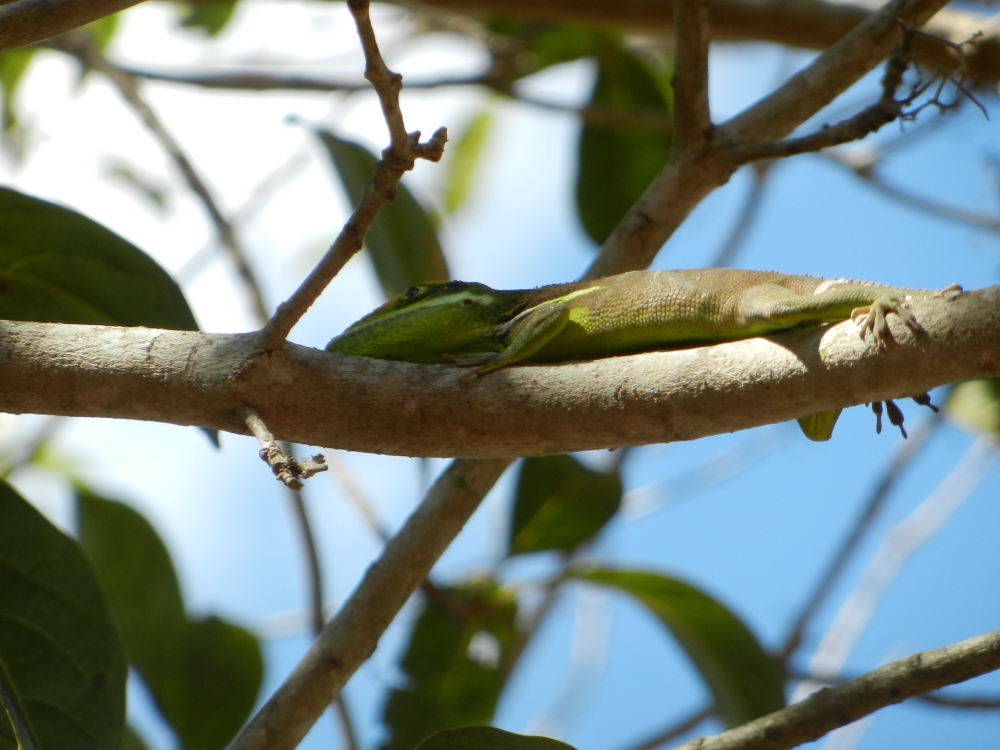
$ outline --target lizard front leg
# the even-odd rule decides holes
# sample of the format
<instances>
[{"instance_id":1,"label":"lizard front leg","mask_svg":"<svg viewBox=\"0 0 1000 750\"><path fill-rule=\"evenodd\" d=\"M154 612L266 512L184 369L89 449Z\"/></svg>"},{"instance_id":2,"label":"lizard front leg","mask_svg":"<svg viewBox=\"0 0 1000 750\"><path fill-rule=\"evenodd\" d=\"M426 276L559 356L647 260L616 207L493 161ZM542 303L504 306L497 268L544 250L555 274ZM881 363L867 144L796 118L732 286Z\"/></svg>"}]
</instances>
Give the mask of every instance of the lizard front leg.
<instances>
[{"instance_id":1,"label":"lizard front leg","mask_svg":"<svg viewBox=\"0 0 1000 750\"><path fill-rule=\"evenodd\" d=\"M468 363L479 366L460 377L459 384L463 385L473 378L529 359L564 329L570 317L570 307L563 302L554 301L543 303L522 313L504 326L509 331L516 331L513 338L502 352L486 354ZM464 364L459 358L452 358L459 364Z\"/></svg>"}]
</instances>

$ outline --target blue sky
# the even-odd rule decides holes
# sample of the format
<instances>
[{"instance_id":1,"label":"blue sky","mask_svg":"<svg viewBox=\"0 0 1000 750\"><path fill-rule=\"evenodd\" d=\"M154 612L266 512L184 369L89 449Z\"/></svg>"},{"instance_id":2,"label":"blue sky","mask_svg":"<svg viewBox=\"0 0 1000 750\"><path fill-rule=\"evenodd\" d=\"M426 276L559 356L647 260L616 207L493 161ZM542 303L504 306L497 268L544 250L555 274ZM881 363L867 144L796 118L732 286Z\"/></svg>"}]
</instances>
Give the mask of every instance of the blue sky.
<instances>
[{"instance_id":1,"label":"blue sky","mask_svg":"<svg viewBox=\"0 0 1000 750\"><path fill-rule=\"evenodd\" d=\"M872 415L860 407L844 413L832 443L811 444L785 426L633 451L625 466L626 491L646 487L659 511L610 523L589 554L596 560L668 572L702 587L735 610L768 646L775 646L902 441L893 429L875 435ZM218 613L264 632L278 633L279 616L304 606L303 566L286 502L247 438L224 435L222 451L213 451L197 430L158 425L79 419L62 427L54 448L98 489L134 503L153 521L171 549L192 611ZM149 98L202 169L227 210L236 210L264 176L297 152L305 159L294 179L240 230L273 303L288 295L337 230L347 208L322 153L285 116L325 123L380 150L384 132L374 97L271 94L207 94L176 86L148 85ZM568 591L542 629L498 708L497 725L516 731L548 731L584 750L623 749L703 704L705 693L679 650L649 616L628 601L576 588ZM92 75L78 87L72 66L47 52L24 83L20 103L38 135L23 165L0 164L3 182L76 208L117 230L175 273L211 238L211 230L159 150L104 82ZM979 287L998 281L998 237L895 204L820 156L802 156L775 168L758 217L737 260L737 266L870 280L918 288ZM576 220L572 203L577 124L572 116L496 101L493 142L467 208L443 224L442 236L454 276L508 289L575 279L594 255ZM907 562L885 594L847 661L845 673L855 674L917 650L938 647L995 628L1000 616L997 595L1000 473L990 471L945 526ZM289 68L356 77L362 66L345 9L288 2L255 2L219 40L206 44L172 29L167 8L145 4L129 12L113 57L137 65L184 68L258 56L287 62ZM954 121L899 151L884 170L894 184L970 209L997 213L997 184L985 163L998 152L995 123L969 106L946 116ZM974 436L945 424L896 486L884 513L811 629L799 663L804 665L884 537L931 493L973 445ZM343 602L380 545L329 479L311 479L306 495L321 543L328 599ZM858 739L857 748L989 746L1000 729L1000 716L904 706L881 712ZM711 57L711 97L716 120L737 113L810 57L750 45L717 49ZM698 207L660 254L656 268L699 267L711 261L742 206L751 180L742 172ZM413 79L473 71L483 58L472 44L440 34L400 44L406 28L388 11L376 13L376 27L392 65ZM293 341L317 347L380 302L368 260L359 257L348 266L293 332ZM442 582L491 568L502 552L513 484L508 473L434 571ZM391 529L399 526L420 499L427 474L413 459L341 454ZM412 601L346 692L366 748L378 741L379 697L400 678L394 666L414 610ZM218 258L183 286L204 330L246 331L254 325L228 265ZM486 101L480 91L407 92L402 100L408 127L429 133L442 124L457 132ZM173 210L163 218L101 174L110 158L120 158L175 188ZM723 452L758 450L754 465L674 503L664 487ZM586 99L593 66L577 63L549 70L524 84L532 95L572 103ZM16 485L58 522L69 525L68 490L50 474L33 469L16 476ZM304 635L268 640L266 692L274 688L307 647ZM169 749L169 737L137 693L130 710L154 748ZM422 163L408 184L430 204L439 196L443 168ZM537 581L552 565L543 557L504 568L504 581ZM833 110L862 105L878 94L875 74L847 93ZM12 443L31 433L39 419L6 417L0 424L0 437ZM302 747L334 746L332 720L325 716ZM986 677L959 690L1000 695L1000 677ZM882 143L900 134L895 124L871 140ZM927 416L907 402L908 425ZM430 476L446 464L432 460Z\"/></svg>"}]
</instances>

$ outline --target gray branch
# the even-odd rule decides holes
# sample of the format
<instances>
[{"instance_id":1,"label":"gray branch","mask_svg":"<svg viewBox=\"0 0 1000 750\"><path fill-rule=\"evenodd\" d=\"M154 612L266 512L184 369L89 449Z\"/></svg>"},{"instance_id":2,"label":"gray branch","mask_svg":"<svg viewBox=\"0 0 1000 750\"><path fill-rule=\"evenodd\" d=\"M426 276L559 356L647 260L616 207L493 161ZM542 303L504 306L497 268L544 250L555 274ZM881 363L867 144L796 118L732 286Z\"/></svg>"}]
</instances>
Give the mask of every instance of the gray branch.
<instances>
[{"instance_id":1,"label":"gray branch","mask_svg":"<svg viewBox=\"0 0 1000 750\"><path fill-rule=\"evenodd\" d=\"M863 403L918 394L946 383L1000 374L1000 286L949 299L926 299L912 305L927 334L915 335L891 315L893 339L882 351L861 339L853 322L706 347L556 365L514 367L459 385L460 368L450 365L418 365L340 356L292 344L268 353L255 349L253 334L228 335L145 329L0 322L0 359L5 373L0 385L0 412L138 419L208 427L245 434L248 428L235 415L244 404L256 409L277 439L309 445L397 455L485 457L536 455L695 439Z\"/></svg>"}]
</instances>

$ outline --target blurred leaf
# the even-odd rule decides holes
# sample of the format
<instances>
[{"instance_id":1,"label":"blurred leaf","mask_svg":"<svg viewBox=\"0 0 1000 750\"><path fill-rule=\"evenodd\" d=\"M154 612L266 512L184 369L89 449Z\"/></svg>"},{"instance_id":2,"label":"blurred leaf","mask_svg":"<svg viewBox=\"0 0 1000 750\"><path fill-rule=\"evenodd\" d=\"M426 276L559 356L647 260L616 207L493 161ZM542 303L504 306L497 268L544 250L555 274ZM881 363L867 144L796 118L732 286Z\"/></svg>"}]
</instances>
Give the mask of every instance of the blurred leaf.
<instances>
[{"instance_id":1,"label":"blurred leaf","mask_svg":"<svg viewBox=\"0 0 1000 750\"><path fill-rule=\"evenodd\" d=\"M146 201L162 215L168 207L169 192L167 188L154 178L140 174L130 165L123 161L116 159L111 159L104 165L103 174L111 179L120 183Z\"/></svg>"},{"instance_id":2,"label":"blurred leaf","mask_svg":"<svg viewBox=\"0 0 1000 750\"><path fill-rule=\"evenodd\" d=\"M834 428L838 420L842 410L839 409L798 418L797 421L803 433L808 439L818 442L825 442L831 439Z\"/></svg>"},{"instance_id":3,"label":"blurred leaf","mask_svg":"<svg viewBox=\"0 0 1000 750\"><path fill-rule=\"evenodd\" d=\"M381 209L365 239L365 243L386 298L393 298L415 284L430 281L447 281L450 277L446 261L433 225L428 215L405 186L399 183L394 201ZM372 179L377 158L363 147L353 142L341 139L326 131L316 130L317 134L326 147L351 203L355 206L359 202L365 185Z\"/></svg>"},{"instance_id":4,"label":"blurred leaf","mask_svg":"<svg viewBox=\"0 0 1000 750\"><path fill-rule=\"evenodd\" d=\"M99 19L83 26L81 29L89 34L95 43L102 52L106 51L118 27L119 14L116 13Z\"/></svg>"},{"instance_id":5,"label":"blurred leaf","mask_svg":"<svg viewBox=\"0 0 1000 750\"><path fill-rule=\"evenodd\" d=\"M249 716L261 683L263 667L260 649L254 637L245 630L214 617L193 621L186 618L180 587L166 547L148 521L128 505L102 498L86 488L77 488L77 505L81 543L94 567L124 641L129 658L147 686L163 716L177 734L185 750L217 750L226 746Z\"/></svg>"},{"instance_id":6,"label":"blurred leaf","mask_svg":"<svg viewBox=\"0 0 1000 750\"><path fill-rule=\"evenodd\" d=\"M571 745L546 737L522 735L509 732L491 727L472 726L438 731L417 746L416 750L574 750Z\"/></svg>"},{"instance_id":7,"label":"blurred leaf","mask_svg":"<svg viewBox=\"0 0 1000 750\"><path fill-rule=\"evenodd\" d=\"M969 381L958 384L951 391L944 405L944 413L951 420L965 429L977 432L984 432L1000 438L1000 378L992 378Z\"/></svg>"},{"instance_id":8,"label":"blurred leaf","mask_svg":"<svg viewBox=\"0 0 1000 750\"><path fill-rule=\"evenodd\" d=\"M125 718L126 664L122 647L95 577L78 545L57 529L5 482L0 482L0 681L0 698L23 747L39 750L118 750Z\"/></svg>"},{"instance_id":9,"label":"blurred leaf","mask_svg":"<svg viewBox=\"0 0 1000 750\"><path fill-rule=\"evenodd\" d=\"M393 750L409 750L436 730L464 725L488 723L492 718L517 638L515 627L516 603L511 595L498 589L492 581L483 580L452 588L435 588L430 590L425 606L414 627L401 667L409 681L407 685L392 691L385 706L383 720L392 736L382 747Z\"/></svg>"},{"instance_id":10,"label":"blurred leaf","mask_svg":"<svg viewBox=\"0 0 1000 750\"><path fill-rule=\"evenodd\" d=\"M443 203L446 213L453 214L464 205L468 197L477 170L493 127L493 117L489 109L484 109L475 117L450 150L450 158L446 164L447 172L445 188L443 192Z\"/></svg>"},{"instance_id":11,"label":"blurred leaf","mask_svg":"<svg viewBox=\"0 0 1000 750\"><path fill-rule=\"evenodd\" d=\"M7 715L3 707L4 701L0 699L0 750L17 750L17 743L13 728Z\"/></svg>"},{"instance_id":12,"label":"blurred leaf","mask_svg":"<svg viewBox=\"0 0 1000 750\"><path fill-rule=\"evenodd\" d=\"M141 326L197 331L197 325L179 287L162 268L140 250L108 229L76 212L5 188L0 188L0 318L11 320Z\"/></svg>"},{"instance_id":13,"label":"blurred leaf","mask_svg":"<svg viewBox=\"0 0 1000 750\"><path fill-rule=\"evenodd\" d=\"M0 54L0 84L3 90L3 130L7 132L12 131L17 125L18 121L14 104L14 99L18 85L27 69L30 62L37 50L33 47L11 49Z\"/></svg>"},{"instance_id":14,"label":"blurred leaf","mask_svg":"<svg viewBox=\"0 0 1000 750\"><path fill-rule=\"evenodd\" d=\"M632 596L642 604L667 627L691 660L712 694L719 717L729 729L783 708L785 704L782 674L746 626L723 605L699 590L674 578L651 572L601 569L571 570L570 576L580 580L615 588Z\"/></svg>"},{"instance_id":15,"label":"blurred leaf","mask_svg":"<svg viewBox=\"0 0 1000 750\"><path fill-rule=\"evenodd\" d=\"M579 144L579 160L576 188L577 211L585 231L598 244L602 243L663 167L670 153L672 140L669 135L634 126L587 122L582 129ZM670 115L669 102L657 79L641 60L624 48L608 43L600 45L598 57L598 74L589 104L593 109L625 113Z\"/></svg>"},{"instance_id":16,"label":"blurred leaf","mask_svg":"<svg viewBox=\"0 0 1000 750\"><path fill-rule=\"evenodd\" d=\"M232 18L237 4L237 0L228 0L221 2L203 2L179 3L178 7L181 13L180 21L181 27L200 30L213 37L221 33Z\"/></svg>"},{"instance_id":17,"label":"blurred leaf","mask_svg":"<svg viewBox=\"0 0 1000 750\"><path fill-rule=\"evenodd\" d=\"M590 470L569 455L525 458L519 473L509 544L509 555L555 549L570 551L597 534L620 508L622 485L618 472L609 474Z\"/></svg>"},{"instance_id":18,"label":"blurred leaf","mask_svg":"<svg viewBox=\"0 0 1000 750\"><path fill-rule=\"evenodd\" d=\"M120 746L120 750L148 750L148 746L134 728L126 723L122 736L122 741Z\"/></svg>"},{"instance_id":19,"label":"blurred leaf","mask_svg":"<svg viewBox=\"0 0 1000 750\"><path fill-rule=\"evenodd\" d=\"M170 690L162 695L165 716L180 737L186 750L213 750L225 748L250 716L263 679L263 663L261 649L255 637L244 629L214 616L192 622L187 626L184 647L178 657L177 681Z\"/></svg>"},{"instance_id":20,"label":"blurred leaf","mask_svg":"<svg viewBox=\"0 0 1000 750\"><path fill-rule=\"evenodd\" d=\"M513 21L508 19L497 19L488 24L493 33L509 37L511 41L509 46L523 49L514 72L514 77L521 77L532 74L547 67L587 57L595 56L599 40L604 36L596 33L589 26L571 24L555 25Z\"/></svg>"}]
</instances>

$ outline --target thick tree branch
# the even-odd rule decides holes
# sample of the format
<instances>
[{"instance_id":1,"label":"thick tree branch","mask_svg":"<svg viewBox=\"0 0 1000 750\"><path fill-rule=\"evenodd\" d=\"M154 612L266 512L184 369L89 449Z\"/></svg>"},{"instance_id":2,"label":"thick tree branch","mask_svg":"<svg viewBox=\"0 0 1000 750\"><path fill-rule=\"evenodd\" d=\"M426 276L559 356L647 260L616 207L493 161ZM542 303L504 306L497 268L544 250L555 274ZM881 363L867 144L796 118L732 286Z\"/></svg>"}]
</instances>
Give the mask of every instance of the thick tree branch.
<instances>
[{"instance_id":1,"label":"thick tree branch","mask_svg":"<svg viewBox=\"0 0 1000 750\"><path fill-rule=\"evenodd\" d=\"M803 49L826 50L873 14L869 7L835 2L788 2L784 0L708 0L712 22L711 37L714 42L769 42ZM671 32L674 27L673 3L654 0L424 0L424 4L462 12L554 23L582 23L634 29L647 33L656 31ZM926 29L930 32L955 42L969 38L977 30L982 30L987 37L968 58L972 80L978 85L1000 80L1000 37L996 36L996 25L993 20L973 13L951 9L937 13ZM957 67L957 60L932 41L917 41L914 49L918 64L931 70L951 71Z\"/></svg>"},{"instance_id":2,"label":"thick tree branch","mask_svg":"<svg viewBox=\"0 0 1000 750\"><path fill-rule=\"evenodd\" d=\"M234 741L231 750L290 750L296 747L334 696L338 694L349 678L374 650L380 636L478 506L482 499L510 463L505 459L485 461L456 461L443 473L402 529L386 546L381 557L371 566L355 592L337 615L324 629L293 673Z\"/></svg>"},{"instance_id":3,"label":"thick tree branch","mask_svg":"<svg viewBox=\"0 0 1000 750\"><path fill-rule=\"evenodd\" d=\"M138 4L141 0L61 0L19 0L8 4L0 4L0 52L40 42Z\"/></svg>"},{"instance_id":4,"label":"thick tree branch","mask_svg":"<svg viewBox=\"0 0 1000 750\"><path fill-rule=\"evenodd\" d=\"M818 739L834 729L844 726L887 706L897 704L909 698L1000 669L1000 630L932 651L918 653L875 670L862 677L835 687L821 689L800 702L714 737L696 739L678 750L784 750Z\"/></svg>"},{"instance_id":5,"label":"thick tree branch","mask_svg":"<svg viewBox=\"0 0 1000 750\"><path fill-rule=\"evenodd\" d=\"M139 419L198 425L246 434L246 426L235 416L242 404L253 404L276 438L303 444L398 455L489 457L532 455L694 439L871 401L917 394L945 383L1000 374L1000 286L950 300L930 299L912 305L927 334L916 337L892 316L893 341L881 351L860 339L852 322L715 346L559 365L514 367L459 385L460 368L448 365L417 365L339 356L295 345L265 354L255 347L253 334L219 335L191 332L10 322L0 323L0 357L5 373L0 385L0 411Z\"/></svg>"}]
</instances>

